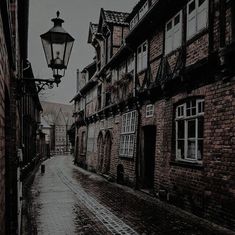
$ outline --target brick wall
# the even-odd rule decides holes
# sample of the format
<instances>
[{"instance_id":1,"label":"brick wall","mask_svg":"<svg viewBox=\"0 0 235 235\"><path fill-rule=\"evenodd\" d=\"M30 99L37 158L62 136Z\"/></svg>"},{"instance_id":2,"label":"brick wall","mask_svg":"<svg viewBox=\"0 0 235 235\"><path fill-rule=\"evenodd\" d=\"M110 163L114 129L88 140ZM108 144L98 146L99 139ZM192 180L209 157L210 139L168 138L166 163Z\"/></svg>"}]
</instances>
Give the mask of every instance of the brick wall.
<instances>
[{"instance_id":1,"label":"brick wall","mask_svg":"<svg viewBox=\"0 0 235 235\"><path fill-rule=\"evenodd\" d=\"M5 232L5 171L6 173L5 164L5 131L5 119L6 121L5 112L5 106L6 98L8 98L9 99L7 90L9 89L9 80L10 80L8 64L8 59L6 46L3 29L3 25L1 15L0 18L0 43L1 47L0 54L0 62L1 60L0 69L0 234L4 234Z\"/></svg>"},{"instance_id":2,"label":"brick wall","mask_svg":"<svg viewBox=\"0 0 235 235\"><path fill-rule=\"evenodd\" d=\"M165 99L155 102L155 115L151 118L146 118L145 115L146 104L141 107L141 128L148 125L156 125L157 129L155 156L155 166L154 191L158 194L160 190L165 190L168 194L168 200L172 203L191 212L213 221L224 225L234 229L235 216L234 212L235 204L235 160L234 156L235 150L235 135L234 114L235 104L234 100L235 96L235 86L234 82L227 82L220 81L207 85L191 91L190 93L182 92L167 100ZM175 164L175 150L173 146L175 141L174 126L174 120L175 104L187 98L196 96L204 97L205 101L203 165L200 167L195 167L191 165Z\"/></svg>"}]
</instances>

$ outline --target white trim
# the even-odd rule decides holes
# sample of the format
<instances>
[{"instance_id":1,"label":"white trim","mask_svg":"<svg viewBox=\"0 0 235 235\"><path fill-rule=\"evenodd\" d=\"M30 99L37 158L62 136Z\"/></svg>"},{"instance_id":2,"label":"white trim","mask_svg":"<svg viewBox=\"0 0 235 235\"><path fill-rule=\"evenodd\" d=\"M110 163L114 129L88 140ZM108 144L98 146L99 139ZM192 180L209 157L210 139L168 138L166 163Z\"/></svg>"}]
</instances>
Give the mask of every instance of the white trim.
<instances>
[{"instance_id":1,"label":"white trim","mask_svg":"<svg viewBox=\"0 0 235 235\"><path fill-rule=\"evenodd\" d=\"M198 160L199 156L198 157L199 146L198 142L203 140L204 139L198 136L199 130L199 126L198 122L199 118L204 116L204 100L202 99L194 99L177 106L175 110L176 116L175 120L176 136L175 142L176 144L176 160L179 160L191 162L202 162L200 158L200 160ZM188 125L190 121L196 122L195 123L195 135L191 137L188 136ZM194 150L194 158L190 157L189 154L189 141L191 141L195 142ZM184 130L184 136L183 138L179 138L179 122L183 122ZM179 141L184 141L184 147L183 152L179 152ZM192 114L192 111L196 108L195 115ZM187 117L187 109L191 112L190 113ZM192 105L192 104L193 100L195 103L196 107ZM189 107L187 108L187 102L189 102ZM201 106L201 110L199 110L199 103ZM183 107L183 114L181 114L182 110L181 110ZM203 153L202 152L200 157L201 157ZM192 144L191 147L193 146Z\"/></svg>"},{"instance_id":2,"label":"white trim","mask_svg":"<svg viewBox=\"0 0 235 235\"><path fill-rule=\"evenodd\" d=\"M208 27L208 22L209 6L209 2L210 1L206 0L199 6L199 0L192 0L188 2L187 7L187 40L191 39L194 36L204 29ZM189 6L194 2L195 4L195 9L189 13Z\"/></svg>"},{"instance_id":3,"label":"white trim","mask_svg":"<svg viewBox=\"0 0 235 235\"><path fill-rule=\"evenodd\" d=\"M153 117L154 113L154 105L153 104L150 104L146 105L146 118L151 117Z\"/></svg>"},{"instance_id":4,"label":"white trim","mask_svg":"<svg viewBox=\"0 0 235 235\"><path fill-rule=\"evenodd\" d=\"M137 51L137 73L141 72L142 71L147 68L148 64L148 42L147 40L142 43L142 44L138 46ZM144 47L146 47L146 49L144 52ZM139 52L140 50L140 54Z\"/></svg>"},{"instance_id":5,"label":"white trim","mask_svg":"<svg viewBox=\"0 0 235 235\"><path fill-rule=\"evenodd\" d=\"M174 50L175 50L181 46L182 44L182 10L181 10L165 24L165 54L167 54ZM175 23L175 21L177 18L178 16L179 18L179 22ZM169 26L170 28L167 27Z\"/></svg>"}]
</instances>

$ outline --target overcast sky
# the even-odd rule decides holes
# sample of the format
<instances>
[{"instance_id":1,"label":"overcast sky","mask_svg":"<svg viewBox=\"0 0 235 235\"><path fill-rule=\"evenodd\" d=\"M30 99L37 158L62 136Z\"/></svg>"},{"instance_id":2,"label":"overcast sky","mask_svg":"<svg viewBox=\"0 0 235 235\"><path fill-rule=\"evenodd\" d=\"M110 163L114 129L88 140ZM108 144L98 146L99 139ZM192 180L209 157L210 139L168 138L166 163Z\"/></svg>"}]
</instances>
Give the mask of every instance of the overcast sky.
<instances>
[{"instance_id":1,"label":"overcast sky","mask_svg":"<svg viewBox=\"0 0 235 235\"><path fill-rule=\"evenodd\" d=\"M29 61L31 62L35 77L40 78L52 78L52 71L47 66L46 61L40 39L40 35L49 30L52 26L51 18L56 17L56 12L58 9L61 13L60 17L65 20L63 26L67 32L71 34L75 39L74 45L67 70L64 77L58 88L54 88L43 94L42 99L54 102L68 104L75 94L76 92L76 70L81 69L92 62L95 54L91 45L87 44L89 22L98 23L100 11L102 7L107 10L113 10L126 12L130 12L138 1L139 0L30 0L29 25L29 33L28 38L29 42L28 55Z\"/></svg>"}]
</instances>

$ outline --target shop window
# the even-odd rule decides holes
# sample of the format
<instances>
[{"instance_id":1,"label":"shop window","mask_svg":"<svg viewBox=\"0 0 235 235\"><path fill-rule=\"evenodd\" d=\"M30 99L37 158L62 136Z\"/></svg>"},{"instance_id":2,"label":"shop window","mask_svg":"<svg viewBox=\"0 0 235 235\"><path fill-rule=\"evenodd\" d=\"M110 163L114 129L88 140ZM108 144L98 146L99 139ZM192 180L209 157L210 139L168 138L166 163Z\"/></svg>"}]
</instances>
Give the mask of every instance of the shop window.
<instances>
[{"instance_id":1,"label":"shop window","mask_svg":"<svg viewBox=\"0 0 235 235\"><path fill-rule=\"evenodd\" d=\"M176 112L175 124L176 126L176 159L191 162L201 162L203 158L203 148L204 114L204 99L194 99L186 102L176 107Z\"/></svg>"}]
</instances>

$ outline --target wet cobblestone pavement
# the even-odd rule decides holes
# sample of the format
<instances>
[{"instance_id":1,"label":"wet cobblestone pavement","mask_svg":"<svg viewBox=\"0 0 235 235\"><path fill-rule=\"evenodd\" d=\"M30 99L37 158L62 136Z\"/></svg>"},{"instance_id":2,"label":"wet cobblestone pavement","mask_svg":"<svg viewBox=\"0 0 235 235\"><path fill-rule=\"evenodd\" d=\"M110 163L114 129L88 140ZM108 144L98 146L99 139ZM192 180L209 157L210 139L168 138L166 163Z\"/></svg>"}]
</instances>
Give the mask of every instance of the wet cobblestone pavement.
<instances>
[{"instance_id":1,"label":"wet cobblestone pavement","mask_svg":"<svg viewBox=\"0 0 235 235\"><path fill-rule=\"evenodd\" d=\"M27 199L28 210L30 214L29 222L22 234L47 234L51 235L64 234L71 234L104 235L112 234L173 235L197 235L204 234L206 235L235 234L227 230L220 228L209 223L205 223L188 215L149 196L137 191L108 182L101 177L80 169L72 164L72 157L68 156L57 156L45 162L46 170L44 174L38 171L33 184L28 190L31 196Z\"/></svg>"}]
</instances>

